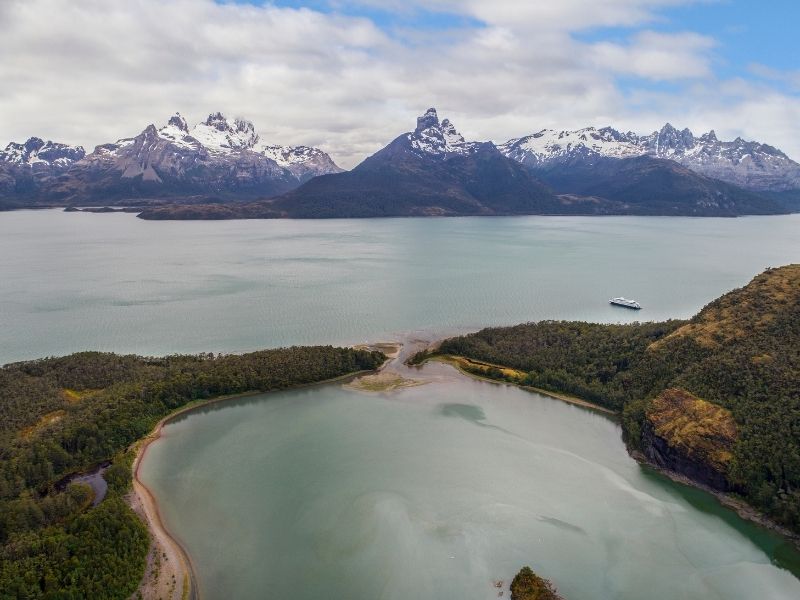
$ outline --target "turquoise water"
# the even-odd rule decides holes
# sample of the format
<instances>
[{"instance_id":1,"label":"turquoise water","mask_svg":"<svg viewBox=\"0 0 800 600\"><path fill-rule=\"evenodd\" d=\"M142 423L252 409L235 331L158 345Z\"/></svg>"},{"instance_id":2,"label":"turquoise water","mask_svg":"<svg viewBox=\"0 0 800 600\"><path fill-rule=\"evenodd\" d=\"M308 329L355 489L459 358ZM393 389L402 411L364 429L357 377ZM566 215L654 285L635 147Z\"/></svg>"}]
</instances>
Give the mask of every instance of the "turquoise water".
<instances>
[{"instance_id":1,"label":"turquoise water","mask_svg":"<svg viewBox=\"0 0 800 600\"><path fill-rule=\"evenodd\" d=\"M166 522L191 553L203 598L497 599L496 579L507 582L524 563L552 579L569 600L604 599L800 598L800 556L778 537L738 519L707 494L674 484L641 467L626 454L617 423L603 415L513 388L466 379L442 364L410 373L428 384L387 394L364 394L336 384L227 402L189 413L164 428L164 437L150 447L141 474L157 497ZM427 338L486 325L559 318L612 322L687 317L725 291L744 284L766 267L800 261L800 216L727 219L549 217L301 221L145 222L131 216L21 211L0 215L0 362L91 349L157 354L187 351L237 351L282 345ZM638 313L608 306L608 297L634 297L646 307Z\"/></svg>"},{"instance_id":2,"label":"turquoise water","mask_svg":"<svg viewBox=\"0 0 800 600\"><path fill-rule=\"evenodd\" d=\"M800 598L800 582L787 568L800 574L800 559L788 544L725 511L710 496L675 484L641 468L626 453L617 423L605 416L515 388L467 379L444 366L427 365L417 377L432 377L431 383L389 394L362 394L337 385L243 399L192 412L164 428L164 438L151 446L141 475L162 503L165 520L191 553L203 598L386 599L488 600L497 597L496 580L508 583L518 569L527 564L553 580L566 598L635 600L790 599Z\"/></svg>"}]
</instances>

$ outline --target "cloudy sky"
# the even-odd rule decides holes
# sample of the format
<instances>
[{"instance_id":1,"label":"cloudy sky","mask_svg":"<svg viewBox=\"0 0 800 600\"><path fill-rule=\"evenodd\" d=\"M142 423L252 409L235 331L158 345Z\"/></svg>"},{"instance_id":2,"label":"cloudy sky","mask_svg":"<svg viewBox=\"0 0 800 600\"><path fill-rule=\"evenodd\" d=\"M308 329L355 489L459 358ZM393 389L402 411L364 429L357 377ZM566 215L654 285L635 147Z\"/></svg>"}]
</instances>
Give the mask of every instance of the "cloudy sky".
<instances>
[{"instance_id":1,"label":"cloudy sky","mask_svg":"<svg viewBox=\"0 0 800 600\"><path fill-rule=\"evenodd\" d=\"M722 138L741 136L773 144L800 160L800 48L796 28L800 20L798 0L496 0L316 0L254 1L174 0L0 0L0 143L34 136L90 146L139 133L148 123L162 124L177 110L192 123L217 110L253 121L264 138L275 143L319 145L342 165L349 168L413 125L417 114L434 105L470 139L503 141L542 129L609 125L646 134L667 122L699 132L714 128Z\"/></svg>"}]
</instances>

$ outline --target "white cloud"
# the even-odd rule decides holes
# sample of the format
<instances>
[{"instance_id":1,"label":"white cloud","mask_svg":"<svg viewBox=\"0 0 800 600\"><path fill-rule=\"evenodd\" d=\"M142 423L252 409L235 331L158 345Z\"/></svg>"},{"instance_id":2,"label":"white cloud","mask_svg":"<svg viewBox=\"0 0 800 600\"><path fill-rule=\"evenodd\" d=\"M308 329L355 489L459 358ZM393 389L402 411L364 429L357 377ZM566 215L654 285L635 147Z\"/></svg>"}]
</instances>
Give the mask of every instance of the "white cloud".
<instances>
[{"instance_id":1,"label":"white cloud","mask_svg":"<svg viewBox=\"0 0 800 600\"><path fill-rule=\"evenodd\" d=\"M630 75L656 81L691 79L712 76L710 51L717 45L713 39L690 32L685 32L665 34L652 31L644 31L635 35L629 44L602 42L593 44L591 50L592 54L591 59L596 66L614 73Z\"/></svg>"},{"instance_id":2,"label":"white cloud","mask_svg":"<svg viewBox=\"0 0 800 600\"><path fill-rule=\"evenodd\" d=\"M264 137L277 143L302 143L323 146L341 165L350 167L413 125L416 113L434 104L471 138L503 140L543 128L611 124L623 129L650 131L669 119L680 125L715 127L720 132L738 130L800 156L796 117L800 101L770 88L714 80L714 40L689 32L666 34L641 30L658 18L658 9L685 0L564 0L544 3L519 0L432 0L436 7L483 23L478 27L464 26L461 20L450 31L385 32L367 19L295 9L193 0L0 0L0 28L4 33L0 54L0 140L23 139L33 135L91 146L140 132L150 122L161 123L177 109L194 122L217 110L251 119ZM608 25L636 26L640 31L622 42L581 42L573 36L579 30ZM636 92L617 84L618 75L641 81L679 81L680 92ZM414 10L413 2L366 0L369 4Z\"/></svg>"}]
</instances>

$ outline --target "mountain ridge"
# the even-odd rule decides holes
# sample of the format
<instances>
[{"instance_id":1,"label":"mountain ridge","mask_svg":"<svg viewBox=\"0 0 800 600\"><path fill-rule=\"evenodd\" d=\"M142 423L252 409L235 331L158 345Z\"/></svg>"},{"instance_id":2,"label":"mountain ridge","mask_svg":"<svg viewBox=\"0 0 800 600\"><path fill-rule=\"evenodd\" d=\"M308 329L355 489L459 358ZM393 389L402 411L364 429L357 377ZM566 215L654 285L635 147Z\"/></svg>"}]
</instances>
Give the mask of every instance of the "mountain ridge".
<instances>
[{"instance_id":1,"label":"mountain ridge","mask_svg":"<svg viewBox=\"0 0 800 600\"><path fill-rule=\"evenodd\" d=\"M155 207L144 210L139 216L146 219L309 218L357 218L411 216L471 216L543 214L736 216L743 214L772 214L788 212L777 200L701 175L675 162L643 155L627 156L623 144L617 158L605 156L580 144L561 161L547 162L533 166L490 142L467 141L448 119L441 120L433 107L417 118L415 130L402 134L350 171L316 177L293 190L272 199L241 205L179 206ZM607 139L619 145L626 143L616 131L607 130Z\"/></svg>"},{"instance_id":2,"label":"mountain ridge","mask_svg":"<svg viewBox=\"0 0 800 600\"><path fill-rule=\"evenodd\" d=\"M99 145L88 155L82 147L31 138L23 143L10 143L0 154L0 208L115 205L144 207L143 218L229 218L427 216L539 214L601 214L735 216L743 214L777 214L797 210L800 196L800 165L771 145L742 140L720 141L713 130L696 138L689 129L678 130L669 123L649 135L592 127L571 131L545 130L497 145L490 141L466 141L449 119L441 119L433 107L417 118L415 129L401 135L347 173L338 167L328 154L315 147L273 145L262 139L251 121L213 113L193 127L177 112L158 128L152 123L135 136Z\"/></svg>"},{"instance_id":3,"label":"mountain ridge","mask_svg":"<svg viewBox=\"0 0 800 600\"><path fill-rule=\"evenodd\" d=\"M581 159L588 162L600 157L625 159L643 156L671 160L700 174L754 191L781 192L800 189L800 165L774 146L753 141L746 141L739 137L732 141L720 141L713 130L697 137L687 128L679 131L668 122L659 130L647 135L619 131L611 127L588 127L576 130L560 130L546 129L520 138L516 138L498 146L504 154L535 170Z\"/></svg>"},{"instance_id":4,"label":"mountain ridge","mask_svg":"<svg viewBox=\"0 0 800 600\"><path fill-rule=\"evenodd\" d=\"M262 140L251 122L241 119L230 121L218 111L190 129L185 119L178 112L159 128L151 124L136 136L98 145L89 155L82 148L47 142L33 138L24 144L11 143L0 155L0 196L37 202L66 204L99 201L109 202L156 198L216 197L231 200L249 200L283 193L320 174L342 171L329 156L317 148L268 144ZM64 157L42 168L41 156L55 156L57 149ZM32 140L40 147L36 152L26 151Z\"/></svg>"}]
</instances>

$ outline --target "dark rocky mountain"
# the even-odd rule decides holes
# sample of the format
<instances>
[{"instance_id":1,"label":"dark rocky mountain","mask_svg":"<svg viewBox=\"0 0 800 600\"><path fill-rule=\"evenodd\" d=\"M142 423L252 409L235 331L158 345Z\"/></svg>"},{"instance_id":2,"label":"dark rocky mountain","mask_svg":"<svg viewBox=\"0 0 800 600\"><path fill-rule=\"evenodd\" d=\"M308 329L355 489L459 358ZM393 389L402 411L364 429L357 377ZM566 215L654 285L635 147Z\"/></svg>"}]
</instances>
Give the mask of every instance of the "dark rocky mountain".
<instances>
[{"instance_id":1,"label":"dark rocky mountain","mask_svg":"<svg viewBox=\"0 0 800 600\"><path fill-rule=\"evenodd\" d=\"M435 109L429 109L418 121L415 131L402 135L349 172L315 178L297 189L275 200L273 209L294 217L356 217L434 215L483 215L561 212L561 203L546 186L534 178L516 163L503 156L491 142L467 142L447 119L440 122Z\"/></svg>"},{"instance_id":2,"label":"dark rocky mountain","mask_svg":"<svg viewBox=\"0 0 800 600\"><path fill-rule=\"evenodd\" d=\"M562 164L575 164L576 160L591 161L603 157L620 159L647 156L676 162L700 174L755 191L783 192L800 189L800 165L781 151L769 145L737 138L732 141L720 141L713 130L697 137L688 129L679 130L668 123L660 130L642 137L632 132L622 133L610 127L598 129L591 127L573 131L558 131L549 129L507 142L499 147L504 154L532 168L551 167Z\"/></svg>"},{"instance_id":3,"label":"dark rocky mountain","mask_svg":"<svg viewBox=\"0 0 800 600\"><path fill-rule=\"evenodd\" d=\"M262 142L252 123L238 119L231 122L220 113L214 113L191 130L181 115L176 114L160 129L151 124L137 136L98 146L87 156L82 150L36 140L41 148L28 150L32 140L23 145L12 143L0 157L0 197L9 202L22 199L27 202L67 204L122 203L146 199L195 200L250 200L278 195L294 188L317 175L342 171L327 154L316 148L272 145ZM35 173L46 163L48 178L40 177L30 184L17 164L29 165L29 171Z\"/></svg>"},{"instance_id":4,"label":"dark rocky mountain","mask_svg":"<svg viewBox=\"0 0 800 600\"><path fill-rule=\"evenodd\" d=\"M142 218L277 218L555 214L607 214L726 216L785 213L799 208L800 166L775 148L755 142L720 142L712 132L696 138L688 128L680 131L668 124L647 137L608 128L560 132L547 130L497 146L490 142L467 142L448 119L440 121L436 109L430 109L417 119L416 129L403 134L348 173L338 168L328 155L316 148L269 145L261 140L252 123L215 113L191 129L178 113L160 128L150 125L137 136L98 146L87 156L83 149L32 138L23 144L10 144L0 155L0 208L56 205L145 207Z\"/></svg>"},{"instance_id":5,"label":"dark rocky mountain","mask_svg":"<svg viewBox=\"0 0 800 600\"><path fill-rule=\"evenodd\" d=\"M571 160L530 167L532 173L550 185L560 193L611 199L624 205L624 214L655 215L714 216L733 216L749 214L779 214L788 212L788 208L777 199L699 174L675 162L644 155L632 158L591 157L577 156Z\"/></svg>"}]
</instances>

